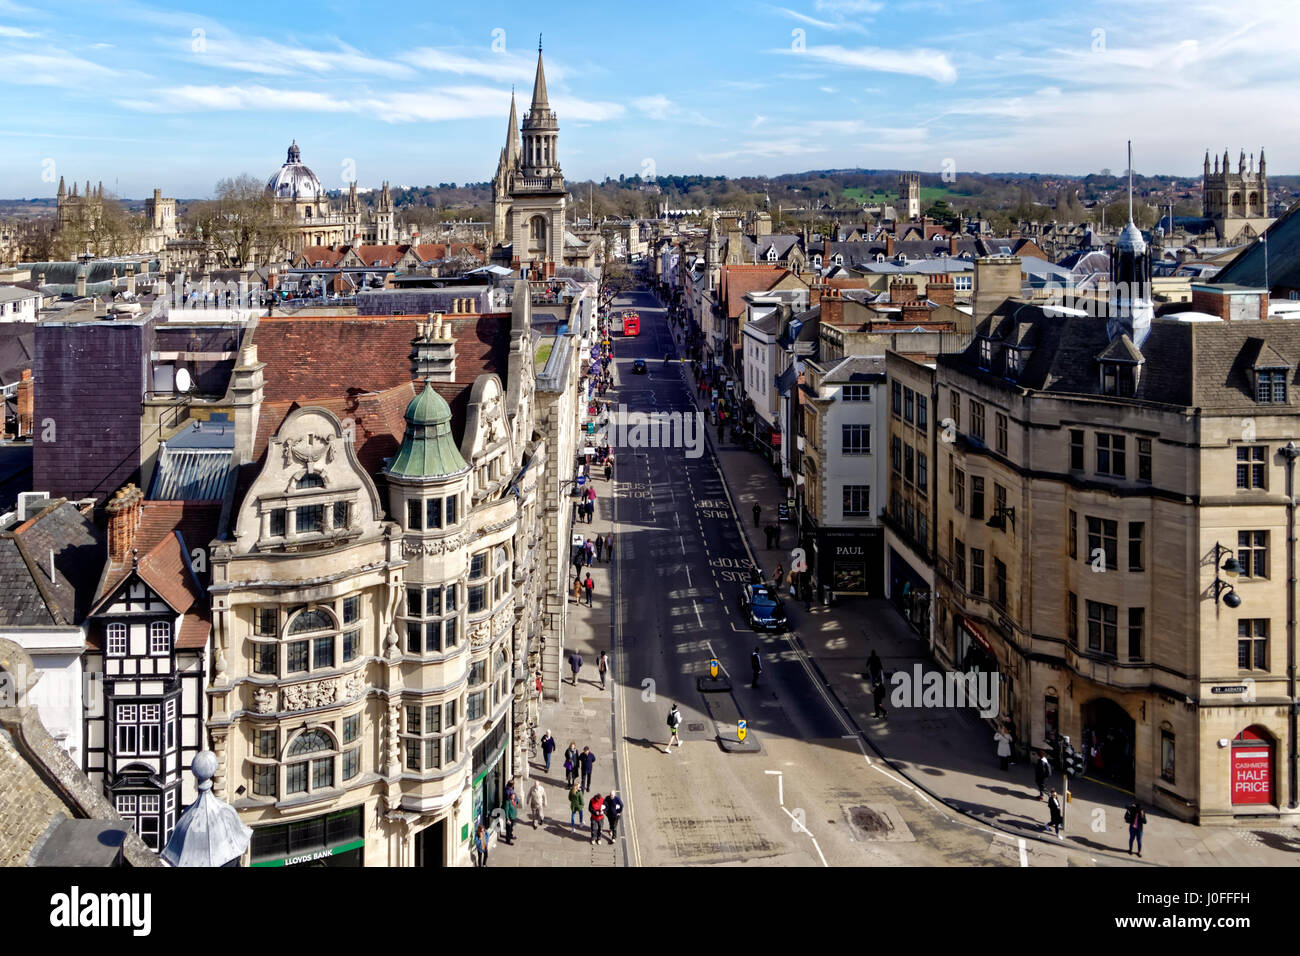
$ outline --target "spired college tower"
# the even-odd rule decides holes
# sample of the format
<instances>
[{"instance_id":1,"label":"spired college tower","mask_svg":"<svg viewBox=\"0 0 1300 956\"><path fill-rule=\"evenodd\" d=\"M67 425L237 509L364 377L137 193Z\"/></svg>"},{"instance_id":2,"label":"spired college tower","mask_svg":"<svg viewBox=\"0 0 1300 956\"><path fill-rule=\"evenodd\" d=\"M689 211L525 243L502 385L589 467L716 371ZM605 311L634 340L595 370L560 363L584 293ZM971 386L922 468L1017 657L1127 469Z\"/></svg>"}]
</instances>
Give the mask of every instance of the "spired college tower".
<instances>
[{"instance_id":1,"label":"spired college tower","mask_svg":"<svg viewBox=\"0 0 1300 956\"><path fill-rule=\"evenodd\" d=\"M558 124L555 112L549 107L543 62L540 38L539 51L532 102L520 126L513 95L507 137L493 181L493 244L510 247L511 268L532 266L534 275L550 274L556 265L564 265L565 217L566 195L563 176L557 156Z\"/></svg>"},{"instance_id":2,"label":"spired college tower","mask_svg":"<svg viewBox=\"0 0 1300 956\"><path fill-rule=\"evenodd\" d=\"M1247 241L1261 234L1273 220L1268 217L1268 195L1265 157L1261 147L1257 170L1252 153L1248 166L1244 149L1240 154L1236 172L1231 172L1228 151L1224 150L1221 166L1218 157L1214 157L1213 170L1209 151L1205 154L1203 172L1203 216L1213 221L1217 237L1231 245Z\"/></svg>"}]
</instances>

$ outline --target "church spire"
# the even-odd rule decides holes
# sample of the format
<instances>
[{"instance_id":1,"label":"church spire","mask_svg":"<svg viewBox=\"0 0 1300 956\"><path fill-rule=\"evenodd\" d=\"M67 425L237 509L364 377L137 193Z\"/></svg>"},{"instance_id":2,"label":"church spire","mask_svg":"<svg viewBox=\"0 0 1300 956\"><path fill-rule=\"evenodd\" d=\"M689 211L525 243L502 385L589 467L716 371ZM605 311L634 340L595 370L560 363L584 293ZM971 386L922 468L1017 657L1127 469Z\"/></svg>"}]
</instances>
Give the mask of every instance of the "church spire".
<instances>
[{"instance_id":1,"label":"church spire","mask_svg":"<svg viewBox=\"0 0 1300 956\"><path fill-rule=\"evenodd\" d=\"M519 131L519 124L517 114L515 94L513 86L506 146L506 166L514 166L520 154Z\"/></svg>"},{"instance_id":2,"label":"church spire","mask_svg":"<svg viewBox=\"0 0 1300 956\"><path fill-rule=\"evenodd\" d=\"M542 52L541 37L539 33L539 50L533 94L530 110L535 111L546 111L550 109L547 94Z\"/></svg>"}]
</instances>

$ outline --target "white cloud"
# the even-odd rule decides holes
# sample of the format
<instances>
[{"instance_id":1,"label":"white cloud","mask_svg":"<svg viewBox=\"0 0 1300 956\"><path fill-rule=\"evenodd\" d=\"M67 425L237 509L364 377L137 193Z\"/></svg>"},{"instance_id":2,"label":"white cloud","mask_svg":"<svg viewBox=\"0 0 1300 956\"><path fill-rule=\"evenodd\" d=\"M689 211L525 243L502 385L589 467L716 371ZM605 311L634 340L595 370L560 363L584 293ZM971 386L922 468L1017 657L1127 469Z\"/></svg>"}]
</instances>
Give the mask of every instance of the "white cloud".
<instances>
[{"instance_id":1,"label":"white cloud","mask_svg":"<svg viewBox=\"0 0 1300 956\"><path fill-rule=\"evenodd\" d=\"M789 50L776 50L780 53L812 58L824 63L876 72L895 73L931 78L940 83L953 83L957 77L957 71L946 54L931 50L899 50L876 48L849 49L836 45L826 45L814 44L801 51Z\"/></svg>"},{"instance_id":2,"label":"white cloud","mask_svg":"<svg viewBox=\"0 0 1300 956\"><path fill-rule=\"evenodd\" d=\"M837 92L836 88L828 86L822 86L818 88L821 92L829 94L834 94Z\"/></svg>"},{"instance_id":3,"label":"white cloud","mask_svg":"<svg viewBox=\"0 0 1300 956\"><path fill-rule=\"evenodd\" d=\"M798 21L817 28L833 32L850 32L866 34L866 30L861 24L838 17L833 21L820 19L783 7L776 7L778 12Z\"/></svg>"},{"instance_id":4,"label":"white cloud","mask_svg":"<svg viewBox=\"0 0 1300 956\"><path fill-rule=\"evenodd\" d=\"M112 69L63 51L52 51L48 53L25 53L0 56L0 81L22 85L61 87L76 89L96 88L110 80L125 75Z\"/></svg>"},{"instance_id":5,"label":"white cloud","mask_svg":"<svg viewBox=\"0 0 1300 956\"><path fill-rule=\"evenodd\" d=\"M676 109L675 104L665 96L660 93L652 96L642 97L633 100L633 106L654 119L661 120L669 118L670 111Z\"/></svg>"},{"instance_id":6,"label":"white cloud","mask_svg":"<svg viewBox=\"0 0 1300 956\"><path fill-rule=\"evenodd\" d=\"M217 28L205 34L205 50L186 54L211 67L268 75L298 75L305 72L327 75L351 74L356 75L375 75L398 79L413 78L417 73L410 66L387 59L370 56L336 39L337 49L318 49L288 45L259 37L242 37ZM187 52L191 46L190 37L185 37Z\"/></svg>"},{"instance_id":7,"label":"white cloud","mask_svg":"<svg viewBox=\"0 0 1300 956\"><path fill-rule=\"evenodd\" d=\"M766 117L757 113L753 119L751 124L751 128L757 128L766 122Z\"/></svg>"},{"instance_id":8,"label":"white cloud","mask_svg":"<svg viewBox=\"0 0 1300 956\"><path fill-rule=\"evenodd\" d=\"M536 56L486 52L479 58L445 48L422 47L399 55L400 60L422 70L474 76L501 81L510 80L519 83L523 93L526 97L531 90L536 68ZM545 65L548 84L564 82L567 72L561 64L549 61Z\"/></svg>"},{"instance_id":9,"label":"white cloud","mask_svg":"<svg viewBox=\"0 0 1300 956\"><path fill-rule=\"evenodd\" d=\"M40 34L17 27L0 25L0 37L7 38L35 38L40 36Z\"/></svg>"},{"instance_id":10,"label":"white cloud","mask_svg":"<svg viewBox=\"0 0 1300 956\"><path fill-rule=\"evenodd\" d=\"M880 11L884 5L880 0L816 0L814 7L820 12L830 12L842 14L872 14Z\"/></svg>"}]
</instances>

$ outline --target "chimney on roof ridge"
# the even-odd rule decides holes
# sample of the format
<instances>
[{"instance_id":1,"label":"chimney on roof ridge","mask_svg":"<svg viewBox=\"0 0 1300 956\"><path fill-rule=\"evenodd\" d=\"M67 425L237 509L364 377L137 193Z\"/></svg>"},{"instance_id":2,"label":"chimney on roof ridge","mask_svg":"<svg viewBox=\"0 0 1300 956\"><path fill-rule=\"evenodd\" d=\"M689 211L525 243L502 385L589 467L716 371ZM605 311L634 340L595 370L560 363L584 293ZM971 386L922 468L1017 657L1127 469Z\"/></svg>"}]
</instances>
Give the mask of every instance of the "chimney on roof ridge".
<instances>
[{"instance_id":1,"label":"chimney on roof ridge","mask_svg":"<svg viewBox=\"0 0 1300 956\"><path fill-rule=\"evenodd\" d=\"M105 509L109 519L108 533L109 558L111 563L121 563L133 548L135 536L140 520L143 494L135 484L129 484L117 491Z\"/></svg>"},{"instance_id":2,"label":"chimney on roof ridge","mask_svg":"<svg viewBox=\"0 0 1300 956\"><path fill-rule=\"evenodd\" d=\"M455 380L456 343L449 323L444 323L442 313L429 313L429 322L417 324L418 334L412 341L411 363L412 375L415 380L431 379L438 382L451 382Z\"/></svg>"}]
</instances>

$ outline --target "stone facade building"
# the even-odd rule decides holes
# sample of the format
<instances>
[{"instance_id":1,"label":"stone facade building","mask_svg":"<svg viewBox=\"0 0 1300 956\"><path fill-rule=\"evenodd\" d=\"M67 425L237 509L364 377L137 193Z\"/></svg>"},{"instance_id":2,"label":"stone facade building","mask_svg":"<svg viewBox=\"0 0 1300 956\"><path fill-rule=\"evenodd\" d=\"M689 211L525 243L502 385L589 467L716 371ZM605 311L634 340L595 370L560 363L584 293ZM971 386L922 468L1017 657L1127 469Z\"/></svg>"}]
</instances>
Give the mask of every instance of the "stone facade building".
<instances>
[{"instance_id":1,"label":"stone facade building","mask_svg":"<svg viewBox=\"0 0 1300 956\"><path fill-rule=\"evenodd\" d=\"M275 214L286 222L290 232L290 251L299 251L308 247L344 244L387 244L401 242L396 224L394 208L387 181L383 183L375 210L362 209L355 180L351 181L347 197L340 204L332 201L316 174L302 162L301 151L294 141L288 149L285 163L267 181L266 192L275 202Z\"/></svg>"},{"instance_id":2,"label":"stone facade building","mask_svg":"<svg viewBox=\"0 0 1300 956\"><path fill-rule=\"evenodd\" d=\"M1210 152L1205 153L1203 171L1203 216L1212 221L1218 240L1229 245L1240 245L1260 235L1273 221L1268 212L1268 187L1264 152L1261 147L1258 168L1255 167L1253 153L1248 166L1245 151L1241 151L1236 172L1230 170L1229 154L1225 148L1221 166L1218 155L1214 157L1212 170Z\"/></svg>"}]
</instances>

